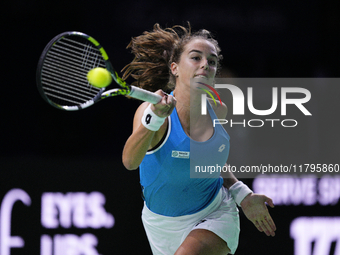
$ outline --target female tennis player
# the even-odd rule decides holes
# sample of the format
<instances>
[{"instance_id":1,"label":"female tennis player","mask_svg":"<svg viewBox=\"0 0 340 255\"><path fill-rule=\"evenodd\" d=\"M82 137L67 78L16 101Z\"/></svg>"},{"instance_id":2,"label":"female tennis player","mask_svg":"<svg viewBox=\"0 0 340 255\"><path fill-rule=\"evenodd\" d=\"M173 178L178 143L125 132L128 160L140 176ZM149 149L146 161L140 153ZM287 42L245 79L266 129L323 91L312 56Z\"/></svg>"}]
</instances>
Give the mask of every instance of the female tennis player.
<instances>
[{"instance_id":1,"label":"female tennis player","mask_svg":"<svg viewBox=\"0 0 340 255\"><path fill-rule=\"evenodd\" d=\"M225 119L228 108L224 105L207 104L209 114L201 116L200 107L194 107L201 99L201 91L191 87L190 79L195 78L214 78L218 69L221 58L219 45L206 29L192 34L190 29L181 26L163 29L157 23L152 30L132 39L129 45L136 58L125 68L124 79L131 75L136 79L136 85L154 91L163 97L159 104L142 103L135 113L133 124L133 132L126 142L123 152L123 163L128 170L140 168L140 178L145 202L142 214L142 220L153 254L174 254L178 255L189 254L234 254L238 245L239 231L239 217L237 205L241 207L248 219L253 222L257 229L269 236L274 236L276 228L265 203L274 208L272 200L264 195L255 194L244 184L229 173L227 178L190 178L190 146L194 146L198 151L204 147L204 153L195 159L197 164L225 165L229 154L229 136L220 124L213 128L212 119ZM217 152L222 143L227 147L222 152ZM162 91L172 90L171 95Z\"/></svg>"}]
</instances>

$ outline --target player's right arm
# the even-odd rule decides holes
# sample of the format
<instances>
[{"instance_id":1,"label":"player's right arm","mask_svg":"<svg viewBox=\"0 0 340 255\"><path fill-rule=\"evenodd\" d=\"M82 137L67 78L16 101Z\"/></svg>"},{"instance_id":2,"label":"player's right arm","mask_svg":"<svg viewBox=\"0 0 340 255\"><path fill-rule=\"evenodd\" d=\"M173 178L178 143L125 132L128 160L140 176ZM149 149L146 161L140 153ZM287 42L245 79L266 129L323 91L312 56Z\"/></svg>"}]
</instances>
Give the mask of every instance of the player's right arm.
<instances>
[{"instance_id":1,"label":"player's right arm","mask_svg":"<svg viewBox=\"0 0 340 255\"><path fill-rule=\"evenodd\" d=\"M165 134L167 128L168 122L167 117L164 122L158 131L152 131L146 128L142 123L142 119L144 112L149 105L149 103L145 102L140 105L135 114L133 122L133 132L127 140L123 150L122 160L125 167L129 170L133 170L137 169L146 154L148 150L156 146ZM160 117L166 117L170 115L176 104L176 100L172 96L164 94L165 93L161 91L155 92L163 96L162 100L157 104L152 106L151 108L156 115Z\"/></svg>"}]
</instances>

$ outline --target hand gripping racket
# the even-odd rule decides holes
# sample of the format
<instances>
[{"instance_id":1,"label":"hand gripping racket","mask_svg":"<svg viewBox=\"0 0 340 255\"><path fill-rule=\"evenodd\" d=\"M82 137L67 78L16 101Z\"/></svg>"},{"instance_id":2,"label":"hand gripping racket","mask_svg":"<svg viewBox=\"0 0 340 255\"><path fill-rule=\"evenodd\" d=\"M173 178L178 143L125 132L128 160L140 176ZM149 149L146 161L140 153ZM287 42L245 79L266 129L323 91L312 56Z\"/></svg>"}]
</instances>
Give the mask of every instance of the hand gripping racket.
<instances>
[{"instance_id":1,"label":"hand gripping racket","mask_svg":"<svg viewBox=\"0 0 340 255\"><path fill-rule=\"evenodd\" d=\"M46 46L39 60L36 76L37 84L41 96L51 105L59 109L70 111L80 110L88 107L99 101L108 97L120 95L128 96L155 104L161 101L161 96L151 92L128 84L120 78L110 63L108 56L103 47L93 38L81 32L64 32L53 38ZM110 72L113 79L120 87L113 88L112 84L104 88L98 88L91 85L87 79L87 72L96 67L101 67L105 68Z\"/></svg>"}]
</instances>

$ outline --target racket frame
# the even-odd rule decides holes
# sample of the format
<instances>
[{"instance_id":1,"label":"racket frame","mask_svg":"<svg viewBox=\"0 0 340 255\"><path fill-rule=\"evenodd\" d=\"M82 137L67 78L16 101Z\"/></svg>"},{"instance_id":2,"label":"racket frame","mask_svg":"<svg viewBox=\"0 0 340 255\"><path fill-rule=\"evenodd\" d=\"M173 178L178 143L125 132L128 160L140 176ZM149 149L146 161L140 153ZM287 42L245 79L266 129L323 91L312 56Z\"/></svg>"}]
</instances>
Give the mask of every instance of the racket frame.
<instances>
[{"instance_id":1,"label":"racket frame","mask_svg":"<svg viewBox=\"0 0 340 255\"><path fill-rule=\"evenodd\" d=\"M54 37L45 47L39 59L36 73L36 77L37 85L39 92L43 99L51 105L59 109L69 111L75 111L79 110L84 109L96 103L105 98L119 95L128 96L155 104L159 102L162 97L154 93L128 84L122 79L118 75L118 74L113 67L106 52L99 42L92 37L88 35L81 32L71 31L67 31L69 32L64 32ZM105 67L110 73L113 79L120 87L108 90L112 85L100 89L96 95L92 98L83 103L76 105L62 105L58 104L49 98L45 93L42 82L42 71L44 67L45 60L52 46L62 39L71 36L77 36L82 37L87 40L91 43L93 47L97 48L100 53L105 65Z\"/></svg>"}]
</instances>

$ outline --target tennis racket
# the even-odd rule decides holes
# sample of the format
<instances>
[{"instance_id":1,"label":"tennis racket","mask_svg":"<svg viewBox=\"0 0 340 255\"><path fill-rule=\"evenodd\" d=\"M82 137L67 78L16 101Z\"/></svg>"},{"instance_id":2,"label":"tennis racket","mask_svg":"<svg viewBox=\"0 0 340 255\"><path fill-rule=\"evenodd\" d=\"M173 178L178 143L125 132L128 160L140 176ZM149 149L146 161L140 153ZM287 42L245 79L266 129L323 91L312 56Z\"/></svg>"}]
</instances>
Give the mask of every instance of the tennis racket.
<instances>
[{"instance_id":1,"label":"tennis racket","mask_svg":"<svg viewBox=\"0 0 340 255\"><path fill-rule=\"evenodd\" d=\"M128 96L155 104L161 101L161 96L154 93L128 84L120 78L110 62L107 54L102 46L92 37L80 32L64 32L53 38L47 45L43 51L38 63L36 77L38 89L41 95L48 103L57 108L68 111L74 111L84 109L105 98L120 95ZM98 88L91 85L87 79L87 73L92 69L97 67L102 67L107 69L115 82L104 88ZM114 86L115 83L120 86Z\"/></svg>"}]
</instances>

